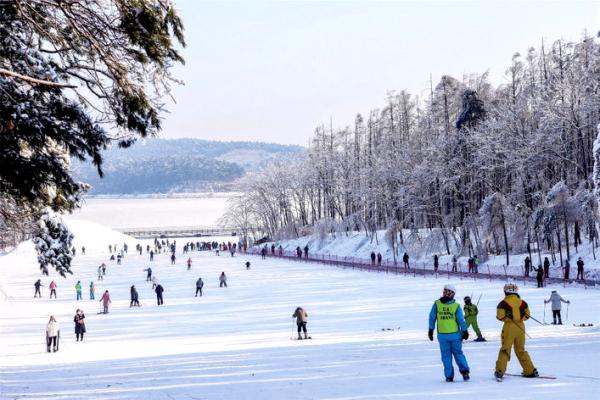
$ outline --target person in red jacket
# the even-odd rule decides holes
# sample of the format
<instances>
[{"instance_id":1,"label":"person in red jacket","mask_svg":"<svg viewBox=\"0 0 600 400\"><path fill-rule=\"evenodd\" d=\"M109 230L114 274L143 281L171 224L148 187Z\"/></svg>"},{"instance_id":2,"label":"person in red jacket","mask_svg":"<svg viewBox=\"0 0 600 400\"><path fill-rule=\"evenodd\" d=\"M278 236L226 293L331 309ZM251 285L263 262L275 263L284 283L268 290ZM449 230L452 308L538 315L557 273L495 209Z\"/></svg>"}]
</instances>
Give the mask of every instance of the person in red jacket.
<instances>
[{"instance_id":1,"label":"person in red jacket","mask_svg":"<svg viewBox=\"0 0 600 400\"><path fill-rule=\"evenodd\" d=\"M108 308L111 301L110 297L109 292L110 291L106 290L99 301L100 302L102 302L103 306L103 313L108 313Z\"/></svg>"}]
</instances>

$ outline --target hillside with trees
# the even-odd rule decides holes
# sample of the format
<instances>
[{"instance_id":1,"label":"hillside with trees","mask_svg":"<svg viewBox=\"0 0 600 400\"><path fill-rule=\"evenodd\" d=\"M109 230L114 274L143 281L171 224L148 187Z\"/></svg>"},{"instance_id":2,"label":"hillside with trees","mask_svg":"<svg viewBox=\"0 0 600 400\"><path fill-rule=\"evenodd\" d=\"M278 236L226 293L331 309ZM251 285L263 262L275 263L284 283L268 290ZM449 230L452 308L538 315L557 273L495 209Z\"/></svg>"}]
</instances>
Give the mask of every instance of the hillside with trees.
<instances>
[{"instance_id":1,"label":"hillside with trees","mask_svg":"<svg viewBox=\"0 0 600 400\"><path fill-rule=\"evenodd\" d=\"M103 152L104 164L104 177L99 177L93 166L88 163L73 161L73 169L76 177L90 185L89 195L127 195L180 192L196 192L210 190L229 190L236 179L244 175L246 171L258 171L269 162L296 156L306 151L303 147L251 142L225 142L194 139L151 139L139 142L126 149L111 148Z\"/></svg>"},{"instance_id":2,"label":"hillside with trees","mask_svg":"<svg viewBox=\"0 0 600 400\"><path fill-rule=\"evenodd\" d=\"M425 230L439 238L446 253L453 247L462 255L505 254L508 265L512 254L529 252L530 257L538 256L540 251L550 251L561 264L584 239L596 243L598 232L597 198L594 193L594 142L600 117L600 45L598 39L586 36L576 43L558 41L514 55L506 71L505 84L493 88L487 73L467 75L459 78L444 76L432 86L424 99L403 91L389 93L380 107L356 116L350 126L338 129L328 126L317 126L306 158L293 163L275 163L246 182L245 197L236 200L227 216L231 221L246 222L249 226L260 227L271 238L292 238L311 233L328 233L361 230L372 240L378 240L376 230L387 229L385 237L397 251L408 235L419 237Z\"/></svg>"}]
</instances>

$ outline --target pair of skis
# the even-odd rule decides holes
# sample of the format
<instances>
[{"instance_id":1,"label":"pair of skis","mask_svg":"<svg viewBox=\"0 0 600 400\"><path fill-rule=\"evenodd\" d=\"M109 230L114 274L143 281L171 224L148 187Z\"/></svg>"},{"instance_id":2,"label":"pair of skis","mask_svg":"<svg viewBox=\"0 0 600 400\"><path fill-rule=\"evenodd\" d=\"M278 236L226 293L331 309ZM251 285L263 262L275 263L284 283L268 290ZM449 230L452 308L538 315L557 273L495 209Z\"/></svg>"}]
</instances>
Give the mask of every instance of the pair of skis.
<instances>
[{"instance_id":1,"label":"pair of skis","mask_svg":"<svg viewBox=\"0 0 600 400\"><path fill-rule=\"evenodd\" d=\"M541 375L534 377L526 377L520 374L505 373L504 376L517 377L519 377L529 379L544 379L553 380L557 379L556 377L552 376ZM501 382L503 381L503 377L496 377L497 382Z\"/></svg>"}]
</instances>

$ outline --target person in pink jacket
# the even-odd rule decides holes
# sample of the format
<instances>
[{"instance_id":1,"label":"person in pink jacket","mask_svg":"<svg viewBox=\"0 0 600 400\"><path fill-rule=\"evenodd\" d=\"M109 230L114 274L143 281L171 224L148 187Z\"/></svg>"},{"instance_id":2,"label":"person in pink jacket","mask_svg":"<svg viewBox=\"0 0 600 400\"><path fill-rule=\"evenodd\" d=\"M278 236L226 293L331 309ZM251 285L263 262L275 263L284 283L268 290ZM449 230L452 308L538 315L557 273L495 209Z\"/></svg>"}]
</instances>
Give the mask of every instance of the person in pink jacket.
<instances>
[{"instance_id":1,"label":"person in pink jacket","mask_svg":"<svg viewBox=\"0 0 600 400\"><path fill-rule=\"evenodd\" d=\"M110 296L108 290L106 290L99 301L102 302L103 306L103 313L108 313L108 307L111 302Z\"/></svg>"},{"instance_id":2,"label":"person in pink jacket","mask_svg":"<svg viewBox=\"0 0 600 400\"><path fill-rule=\"evenodd\" d=\"M53 281L52 280L49 286L50 292L50 298L52 298L53 293L56 300L56 292L57 284Z\"/></svg>"}]
</instances>

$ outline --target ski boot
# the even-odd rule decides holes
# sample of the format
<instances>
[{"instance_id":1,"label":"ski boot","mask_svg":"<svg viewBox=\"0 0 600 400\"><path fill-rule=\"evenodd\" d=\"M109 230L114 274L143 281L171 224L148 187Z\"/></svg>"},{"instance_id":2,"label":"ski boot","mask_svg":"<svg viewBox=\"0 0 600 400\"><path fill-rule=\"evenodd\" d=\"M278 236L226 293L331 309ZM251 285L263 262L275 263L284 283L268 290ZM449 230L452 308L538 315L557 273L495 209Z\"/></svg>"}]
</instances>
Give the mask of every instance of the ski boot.
<instances>
[{"instance_id":1,"label":"ski boot","mask_svg":"<svg viewBox=\"0 0 600 400\"><path fill-rule=\"evenodd\" d=\"M453 382L453 377L447 377L446 380L446 382Z\"/></svg>"},{"instance_id":2,"label":"ski boot","mask_svg":"<svg viewBox=\"0 0 600 400\"><path fill-rule=\"evenodd\" d=\"M479 336L473 341L476 342L484 342L487 340L484 337L480 336Z\"/></svg>"},{"instance_id":3,"label":"ski boot","mask_svg":"<svg viewBox=\"0 0 600 400\"><path fill-rule=\"evenodd\" d=\"M534 378L539 377L539 373L538 373L537 369L534 368L533 372L530 374L528 374L522 373L522 376L526 378Z\"/></svg>"},{"instance_id":4,"label":"ski boot","mask_svg":"<svg viewBox=\"0 0 600 400\"><path fill-rule=\"evenodd\" d=\"M499 372L496 371L494 374L495 377L498 382L502 382L503 378L503 374Z\"/></svg>"},{"instance_id":5,"label":"ski boot","mask_svg":"<svg viewBox=\"0 0 600 400\"><path fill-rule=\"evenodd\" d=\"M469 371L464 371L466 372L461 372L462 376L464 381L468 381L470 378Z\"/></svg>"}]
</instances>

